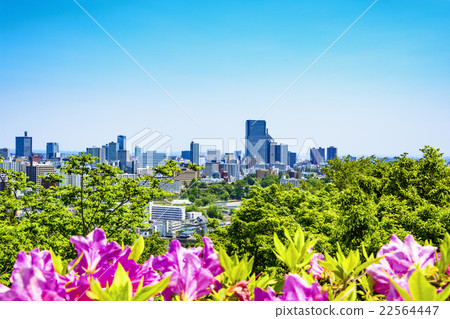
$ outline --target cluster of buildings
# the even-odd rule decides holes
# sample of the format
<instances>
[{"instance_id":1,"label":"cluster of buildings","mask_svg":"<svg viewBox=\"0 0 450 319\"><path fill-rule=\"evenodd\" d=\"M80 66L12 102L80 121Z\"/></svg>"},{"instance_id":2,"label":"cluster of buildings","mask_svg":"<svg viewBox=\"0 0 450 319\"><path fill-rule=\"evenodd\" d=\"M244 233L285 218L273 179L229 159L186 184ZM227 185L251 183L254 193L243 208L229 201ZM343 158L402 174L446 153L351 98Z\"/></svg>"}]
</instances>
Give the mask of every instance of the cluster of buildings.
<instances>
[{"instance_id":1,"label":"cluster of buildings","mask_svg":"<svg viewBox=\"0 0 450 319\"><path fill-rule=\"evenodd\" d=\"M313 171L319 171L320 166L337 156L337 148L332 146L325 148L319 147L310 149L310 159L299 161L296 153L289 150L288 145L276 142L271 136L264 120L247 120L245 124L245 151L222 152L218 149L201 150L201 145L192 141L189 150L182 151L180 156L174 156L162 152L146 150L136 146L131 154L127 146L127 138L123 135L117 136L117 140L105 144L100 147L95 146L87 147L85 153L97 157L96 162L92 164L92 169L99 163L108 163L119 168L123 171L122 178L136 178L144 174L152 174L154 166L164 164L165 160L172 159L180 162L181 173L174 177L175 183L162 183L163 188L167 191L179 194L184 184L201 177L205 183L226 182L231 182L241 179L250 174L254 174L258 177L268 174L287 174L291 183L296 184L295 179L305 178ZM0 166L4 168L26 173L30 180L43 186L49 186L38 176L43 176L49 173L58 173L60 169L68 159L68 154L61 154L58 142L47 142L45 154L37 154L33 152L33 141L26 131L23 136L16 137L14 154L7 148L0 148L0 156L6 159ZM66 176L66 183L73 185L79 185L80 181L78 176ZM204 167L200 172L189 169L189 163L194 163ZM165 176L159 176L163 181Z\"/></svg>"}]
</instances>

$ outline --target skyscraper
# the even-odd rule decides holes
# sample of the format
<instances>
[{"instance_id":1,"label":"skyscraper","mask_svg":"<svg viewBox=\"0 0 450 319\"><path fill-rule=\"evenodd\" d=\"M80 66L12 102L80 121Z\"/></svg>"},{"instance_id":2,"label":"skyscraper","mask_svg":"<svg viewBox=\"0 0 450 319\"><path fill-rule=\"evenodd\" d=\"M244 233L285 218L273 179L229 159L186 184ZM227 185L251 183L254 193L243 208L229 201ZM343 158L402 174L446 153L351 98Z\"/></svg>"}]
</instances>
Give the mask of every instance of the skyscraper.
<instances>
[{"instance_id":1,"label":"skyscraper","mask_svg":"<svg viewBox=\"0 0 450 319\"><path fill-rule=\"evenodd\" d=\"M0 157L2 157L6 159L6 158L10 157L10 150L7 148L1 148L0 151Z\"/></svg>"},{"instance_id":2,"label":"skyscraper","mask_svg":"<svg viewBox=\"0 0 450 319\"><path fill-rule=\"evenodd\" d=\"M190 153L191 155L190 151L186 150L185 151L181 151L181 157L186 160L189 160L191 156Z\"/></svg>"},{"instance_id":3,"label":"skyscraper","mask_svg":"<svg viewBox=\"0 0 450 319\"><path fill-rule=\"evenodd\" d=\"M266 127L266 120L246 120L245 145L245 158L255 158L257 163L264 164L270 162L270 142L272 139L268 133L268 129Z\"/></svg>"},{"instance_id":4,"label":"skyscraper","mask_svg":"<svg viewBox=\"0 0 450 319\"><path fill-rule=\"evenodd\" d=\"M123 149L118 151L118 160L120 161L119 166L120 169L125 172L127 171L127 165L129 161L130 158L129 151L125 149Z\"/></svg>"},{"instance_id":5,"label":"skyscraper","mask_svg":"<svg viewBox=\"0 0 450 319\"><path fill-rule=\"evenodd\" d=\"M310 151L310 159L312 164L319 165L323 164L325 161L325 149L321 147L317 148L311 148Z\"/></svg>"},{"instance_id":6,"label":"skyscraper","mask_svg":"<svg viewBox=\"0 0 450 319\"><path fill-rule=\"evenodd\" d=\"M199 151L200 147L199 148L199 143L195 143L192 141L190 145L190 159L191 163L195 163L195 164L199 165L200 157Z\"/></svg>"},{"instance_id":7,"label":"skyscraper","mask_svg":"<svg viewBox=\"0 0 450 319\"><path fill-rule=\"evenodd\" d=\"M141 154L138 160L138 162L139 168L143 168L154 167L157 165L162 165L164 164L164 160L167 158L165 153L159 153L155 151L148 151L142 154Z\"/></svg>"},{"instance_id":8,"label":"skyscraper","mask_svg":"<svg viewBox=\"0 0 450 319\"><path fill-rule=\"evenodd\" d=\"M59 149L59 144L55 142L48 142L46 146L46 158L49 159L56 158L58 157Z\"/></svg>"},{"instance_id":9,"label":"skyscraper","mask_svg":"<svg viewBox=\"0 0 450 319\"><path fill-rule=\"evenodd\" d=\"M330 160L334 159L337 155L337 148L333 146L331 146L327 148L327 161Z\"/></svg>"},{"instance_id":10,"label":"skyscraper","mask_svg":"<svg viewBox=\"0 0 450 319\"><path fill-rule=\"evenodd\" d=\"M138 146L135 146L134 154L135 158L139 158L139 157L142 153L142 148Z\"/></svg>"},{"instance_id":11,"label":"skyscraper","mask_svg":"<svg viewBox=\"0 0 450 319\"><path fill-rule=\"evenodd\" d=\"M15 156L18 157L27 157L27 158L32 155L32 137L28 137L28 134L26 130L23 137L16 137L16 145Z\"/></svg>"},{"instance_id":12,"label":"skyscraper","mask_svg":"<svg viewBox=\"0 0 450 319\"><path fill-rule=\"evenodd\" d=\"M288 165L292 168L294 168L295 165L297 160L297 154L294 152L290 152L289 150L288 155Z\"/></svg>"},{"instance_id":13,"label":"skyscraper","mask_svg":"<svg viewBox=\"0 0 450 319\"><path fill-rule=\"evenodd\" d=\"M120 135L117 138L118 150L125 150L126 148L126 136Z\"/></svg>"},{"instance_id":14,"label":"skyscraper","mask_svg":"<svg viewBox=\"0 0 450 319\"><path fill-rule=\"evenodd\" d=\"M88 148L86 149L86 153L98 158L96 161L96 163L103 163L106 161L105 156L105 150L106 149L94 146L90 148Z\"/></svg>"},{"instance_id":15,"label":"skyscraper","mask_svg":"<svg viewBox=\"0 0 450 319\"><path fill-rule=\"evenodd\" d=\"M110 163L118 160L118 143L112 142L111 141L108 145L108 160Z\"/></svg>"}]
</instances>

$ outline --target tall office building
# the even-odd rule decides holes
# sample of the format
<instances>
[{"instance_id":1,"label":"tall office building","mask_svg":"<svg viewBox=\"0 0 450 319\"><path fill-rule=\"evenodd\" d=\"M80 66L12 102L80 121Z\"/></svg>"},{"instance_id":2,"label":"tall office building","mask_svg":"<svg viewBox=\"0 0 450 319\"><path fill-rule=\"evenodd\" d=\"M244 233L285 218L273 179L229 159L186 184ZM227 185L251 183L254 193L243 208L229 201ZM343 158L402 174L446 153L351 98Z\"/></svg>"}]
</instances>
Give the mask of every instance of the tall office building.
<instances>
[{"instance_id":1,"label":"tall office building","mask_svg":"<svg viewBox=\"0 0 450 319\"><path fill-rule=\"evenodd\" d=\"M191 154L190 151L186 150L185 151L181 151L181 157L186 160L190 160L191 155L189 154Z\"/></svg>"},{"instance_id":2,"label":"tall office building","mask_svg":"<svg viewBox=\"0 0 450 319\"><path fill-rule=\"evenodd\" d=\"M18 157L27 157L27 158L32 155L32 137L29 137L27 131L25 131L23 137L16 137L16 145L15 156Z\"/></svg>"},{"instance_id":3,"label":"tall office building","mask_svg":"<svg viewBox=\"0 0 450 319\"><path fill-rule=\"evenodd\" d=\"M271 164L280 163L288 165L288 145L284 144L279 144L274 142L270 142L269 145L269 163Z\"/></svg>"},{"instance_id":4,"label":"tall office building","mask_svg":"<svg viewBox=\"0 0 450 319\"><path fill-rule=\"evenodd\" d=\"M221 160L221 154L220 150L207 150L207 162L220 162Z\"/></svg>"},{"instance_id":5,"label":"tall office building","mask_svg":"<svg viewBox=\"0 0 450 319\"><path fill-rule=\"evenodd\" d=\"M142 153L142 148L138 146L135 146L134 153L135 158L139 158L139 157Z\"/></svg>"},{"instance_id":6,"label":"tall office building","mask_svg":"<svg viewBox=\"0 0 450 319\"><path fill-rule=\"evenodd\" d=\"M245 145L245 158L255 158L257 163L264 164L270 162L270 143L272 140L271 136L268 134L268 130L266 127L266 120L246 120Z\"/></svg>"},{"instance_id":7,"label":"tall office building","mask_svg":"<svg viewBox=\"0 0 450 319\"><path fill-rule=\"evenodd\" d=\"M44 186L43 185L43 181L41 177L41 176L45 176L48 174L53 174L55 170L55 166L48 164L34 164L32 160L29 165L26 168L26 174L29 180L38 185Z\"/></svg>"},{"instance_id":8,"label":"tall office building","mask_svg":"<svg viewBox=\"0 0 450 319\"><path fill-rule=\"evenodd\" d=\"M192 141L190 145L190 159L191 163L194 163L198 165L200 164L200 150L199 143L195 143Z\"/></svg>"},{"instance_id":9,"label":"tall office building","mask_svg":"<svg viewBox=\"0 0 450 319\"><path fill-rule=\"evenodd\" d=\"M9 157L10 157L10 150L7 148L0 148L0 157L2 157L6 159Z\"/></svg>"},{"instance_id":10,"label":"tall office building","mask_svg":"<svg viewBox=\"0 0 450 319\"><path fill-rule=\"evenodd\" d=\"M50 142L46 144L46 158L48 159L57 158L59 155L59 144L55 142Z\"/></svg>"},{"instance_id":11,"label":"tall office building","mask_svg":"<svg viewBox=\"0 0 450 319\"><path fill-rule=\"evenodd\" d=\"M291 168L295 168L294 167L297 161L297 154L294 152L290 152L289 150L288 155L288 164Z\"/></svg>"},{"instance_id":12,"label":"tall office building","mask_svg":"<svg viewBox=\"0 0 450 319\"><path fill-rule=\"evenodd\" d=\"M317 148L311 148L310 151L310 159L312 164L319 165L324 164L325 160L325 149L321 147Z\"/></svg>"},{"instance_id":13,"label":"tall office building","mask_svg":"<svg viewBox=\"0 0 450 319\"><path fill-rule=\"evenodd\" d=\"M127 167L130 160L129 150L123 149L118 151L118 159L120 163L119 162L119 167L122 171L126 172L127 171Z\"/></svg>"},{"instance_id":14,"label":"tall office building","mask_svg":"<svg viewBox=\"0 0 450 319\"><path fill-rule=\"evenodd\" d=\"M103 163L106 161L105 154L105 150L106 149L94 146L90 148L88 148L86 149L86 153L91 155L92 156L97 157L97 158L95 163Z\"/></svg>"},{"instance_id":15,"label":"tall office building","mask_svg":"<svg viewBox=\"0 0 450 319\"><path fill-rule=\"evenodd\" d=\"M108 145L108 160L110 163L118 160L118 143L112 142L111 141Z\"/></svg>"},{"instance_id":16,"label":"tall office building","mask_svg":"<svg viewBox=\"0 0 450 319\"><path fill-rule=\"evenodd\" d=\"M337 155L337 148L333 146L331 146L327 148L327 152L326 157L327 161L330 160L334 159Z\"/></svg>"},{"instance_id":17,"label":"tall office building","mask_svg":"<svg viewBox=\"0 0 450 319\"><path fill-rule=\"evenodd\" d=\"M157 165L162 165L164 164L164 160L167 158L165 153L159 153L155 151L148 151L142 154L141 154L138 160L138 164L139 168L143 168L154 167Z\"/></svg>"},{"instance_id":18,"label":"tall office building","mask_svg":"<svg viewBox=\"0 0 450 319\"><path fill-rule=\"evenodd\" d=\"M118 150L125 150L126 148L126 136L120 135L117 138Z\"/></svg>"}]
</instances>

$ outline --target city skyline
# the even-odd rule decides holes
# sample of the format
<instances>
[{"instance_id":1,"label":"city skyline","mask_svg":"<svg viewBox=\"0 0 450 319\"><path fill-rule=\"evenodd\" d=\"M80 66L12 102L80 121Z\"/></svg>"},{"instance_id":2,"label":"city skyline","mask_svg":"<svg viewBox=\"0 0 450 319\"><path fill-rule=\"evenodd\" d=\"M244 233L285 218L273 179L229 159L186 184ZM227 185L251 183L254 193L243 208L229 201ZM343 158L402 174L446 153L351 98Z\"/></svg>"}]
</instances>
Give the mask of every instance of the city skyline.
<instances>
[{"instance_id":1,"label":"city skyline","mask_svg":"<svg viewBox=\"0 0 450 319\"><path fill-rule=\"evenodd\" d=\"M260 1L247 3L172 2L120 1L108 6L104 1L79 1L79 4L123 46L197 121L199 126L172 100L73 2L49 1L42 4L19 1L0 4L0 31L2 35L0 67L0 101L4 122L0 127L0 147L13 148L14 138L27 130L34 140L33 148L45 150L46 142L59 142L62 151L81 151L88 147L114 141L117 135L131 136L139 130L147 127L173 137L173 149L178 152L188 149L189 142L198 138L241 139L245 134L242 124L249 118L255 119L375 1L357 1L309 3ZM300 144L307 138L313 138L318 146L337 145L340 154L392 156L406 152L417 157L424 145L431 145L450 155L450 143L444 131L450 117L449 98L450 70L448 62L450 2L434 1L394 2L379 1L281 98L261 118L269 123L271 134L280 138L297 138Z\"/></svg>"}]
</instances>

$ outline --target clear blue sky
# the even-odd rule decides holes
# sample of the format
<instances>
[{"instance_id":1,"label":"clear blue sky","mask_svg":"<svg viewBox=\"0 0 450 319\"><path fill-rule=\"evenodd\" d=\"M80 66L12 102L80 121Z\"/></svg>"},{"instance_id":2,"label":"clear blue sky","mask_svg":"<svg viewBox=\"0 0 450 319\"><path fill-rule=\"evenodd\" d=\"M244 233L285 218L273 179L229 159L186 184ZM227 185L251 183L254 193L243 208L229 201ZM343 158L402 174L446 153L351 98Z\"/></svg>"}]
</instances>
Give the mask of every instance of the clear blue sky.
<instances>
[{"instance_id":1,"label":"clear blue sky","mask_svg":"<svg viewBox=\"0 0 450 319\"><path fill-rule=\"evenodd\" d=\"M79 0L80 4L197 119L199 127L143 73L124 52L71 0L38 1L0 0L0 147L14 148L14 138L27 129L32 137L34 149L44 149L46 142L57 141L63 150L83 150L88 146L104 144L115 139L118 134L130 135L146 127L173 136L173 150L187 149L192 138L243 138L245 119L254 119L303 72L373 1L299 1L225 1ZM311 137L321 146L336 145L340 154L390 155L408 152L414 155L427 143L450 155L449 121L450 112L450 0L379 0L355 26L277 103L264 116L273 137L303 139Z\"/></svg>"}]
</instances>

